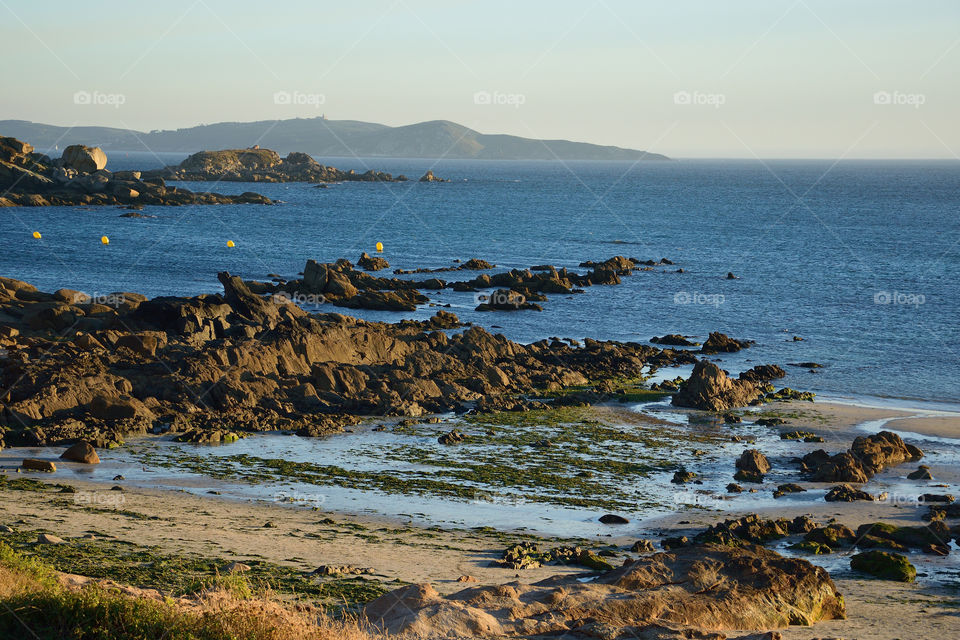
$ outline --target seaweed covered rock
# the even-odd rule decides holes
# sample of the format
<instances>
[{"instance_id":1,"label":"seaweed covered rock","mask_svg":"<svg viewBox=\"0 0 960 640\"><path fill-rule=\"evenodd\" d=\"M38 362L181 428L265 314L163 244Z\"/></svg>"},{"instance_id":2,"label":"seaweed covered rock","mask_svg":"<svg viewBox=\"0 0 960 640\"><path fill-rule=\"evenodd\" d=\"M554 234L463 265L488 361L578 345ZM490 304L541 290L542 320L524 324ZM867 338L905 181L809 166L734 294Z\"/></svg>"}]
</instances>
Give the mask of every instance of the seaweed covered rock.
<instances>
[{"instance_id":1,"label":"seaweed covered rock","mask_svg":"<svg viewBox=\"0 0 960 640\"><path fill-rule=\"evenodd\" d=\"M850 565L853 570L869 574L882 579L904 582L913 582L916 577L916 569L904 555L875 550L852 555Z\"/></svg>"},{"instance_id":2,"label":"seaweed covered rock","mask_svg":"<svg viewBox=\"0 0 960 640\"><path fill-rule=\"evenodd\" d=\"M849 528L836 522L823 527L819 527L812 529L805 534L804 540L824 544L834 549L852 545L856 539L854 532Z\"/></svg>"},{"instance_id":3,"label":"seaweed covered rock","mask_svg":"<svg viewBox=\"0 0 960 640\"><path fill-rule=\"evenodd\" d=\"M949 552L949 544L953 534L948 526L942 520L934 520L927 525L919 526L899 526L880 522L863 524L857 530L857 537L862 538L869 535L878 538L892 541L904 546L933 551L939 548L945 550L944 555Z\"/></svg>"},{"instance_id":4,"label":"seaweed covered rock","mask_svg":"<svg viewBox=\"0 0 960 640\"><path fill-rule=\"evenodd\" d=\"M686 546L650 555L610 571L587 583L575 576L557 576L535 583L472 587L443 597L427 584L404 586L373 601L363 609L363 616L382 631L392 634L405 633L425 638L452 637L462 638L554 636L595 637L596 620L616 621L615 627L608 624L604 637L618 637L619 630L638 638L646 630L654 631L662 625L706 631L729 629L771 629L845 617L843 600L826 571L800 559L786 558L762 547L748 544L738 547L706 544Z\"/></svg>"}]
</instances>

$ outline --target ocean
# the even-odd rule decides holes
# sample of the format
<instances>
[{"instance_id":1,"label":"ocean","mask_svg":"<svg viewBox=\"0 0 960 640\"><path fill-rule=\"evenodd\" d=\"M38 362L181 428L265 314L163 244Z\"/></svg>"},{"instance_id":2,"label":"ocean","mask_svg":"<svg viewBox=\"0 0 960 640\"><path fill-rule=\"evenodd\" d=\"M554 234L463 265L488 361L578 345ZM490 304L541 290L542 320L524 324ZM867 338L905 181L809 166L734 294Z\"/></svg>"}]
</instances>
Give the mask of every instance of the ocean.
<instances>
[{"instance_id":1,"label":"ocean","mask_svg":"<svg viewBox=\"0 0 960 640\"><path fill-rule=\"evenodd\" d=\"M542 311L478 313L474 293L428 292L433 300L468 320L525 343L552 336L641 341L670 332L705 338L711 330L755 341L753 348L721 357L722 366L733 372L761 363L781 364L790 374L780 383L828 398L931 408L960 405L960 215L960 161L690 160L638 163L577 162L573 163L336 158L319 160L342 169L378 169L413 178L407 183L345 183L322 189L309 184L183 183L187 188L232 193L255 190L281 202L276 205L145 207L148 219L121 218L117 207L6 208L0 216L0 275L26 280L47 291L65 287L100 295L122 290L157 295L188 295L222 291L215 275L224 269L247 279L268 279L268 273L295 278L307 260L355 259L381 241L392 268L450 267L455 259L483 258L505 270L546 263L576 269L580 262L622 255L642 260L667 258L676 264L630 275L618 286L595 286L576 296L550 296ZM108 169L145 169L178 162L184 154L112 153ZM378 320L427 317L437 310L428 306L410 314L324 308ZM437 185L415 182L428 168L452 182ZM475 272L437 274L447 280L475 277ZM823 363L816 373L787 363Z\"/></svg>"}]
</instances>

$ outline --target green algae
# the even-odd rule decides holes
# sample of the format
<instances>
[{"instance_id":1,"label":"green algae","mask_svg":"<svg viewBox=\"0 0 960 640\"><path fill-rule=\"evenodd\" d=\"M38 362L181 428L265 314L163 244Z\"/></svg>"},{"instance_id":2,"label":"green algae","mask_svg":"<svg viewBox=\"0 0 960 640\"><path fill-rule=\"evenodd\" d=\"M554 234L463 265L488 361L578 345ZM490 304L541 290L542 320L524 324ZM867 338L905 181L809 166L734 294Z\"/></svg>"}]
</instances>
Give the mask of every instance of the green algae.
<instances>
[{"instance_id":1,"label":"green algae","mask_svg":"<svg viewBox=\"0 0 960 640\"><path fill-rule=\"evenodd\" d=\"M220 572L231 560L185 553L172 553L157 547L143 546L115 539L72 539L63 544L35 544L38 532L17 531L0 538L24 556L38 559L61 572L77 574L99 579L109 579L123 584L160 590L164 595L177 596L195 593L219 584L227 577ZM380 581L365 576L318 579L294 568L252 558L236 558L251 568L242 575L257 590L269 590L285 596L333 605L365 603L388 591Z\"/></svg>"}]
</instances>

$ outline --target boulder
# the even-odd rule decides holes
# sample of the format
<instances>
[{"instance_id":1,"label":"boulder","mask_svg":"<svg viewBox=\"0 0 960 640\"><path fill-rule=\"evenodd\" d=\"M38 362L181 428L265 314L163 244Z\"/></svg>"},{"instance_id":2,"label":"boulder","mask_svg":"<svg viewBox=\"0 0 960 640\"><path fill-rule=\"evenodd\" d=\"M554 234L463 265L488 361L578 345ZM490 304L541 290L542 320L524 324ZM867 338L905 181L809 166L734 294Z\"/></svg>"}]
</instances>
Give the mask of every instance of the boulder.
<instances>
[{"instance_id":1,"label":"boulder","mask_svg":"<svg viewBox=\"0 0 960 640\"><path fill-rule=\"evenodd\" d=\"M851 569L869 574L882 579L904 582L913 582L916 577L916 569L904 555L875 550L857 554L852 557L850 563Z\"/></svg>"},{"instance_id":2,"label":"boulder","mask_svg":"<svg viewBox=\"0 0 960 640\"><path fill-rule=\"evenodd\" d=\"M64 150L61 157L64 168L73 169L82 173L92 173L104 169L107 164L107 156L101 148L97 147L90 147L80 144L67 146Z\"/></svg>"},{"instance_id":3,"label":"boulder","mask_svg":"<svg viewBox=\"0 0 960 640\"><path fill-rule=\"evenodd\" d=\"M629 519L619 515L615 514L605 514L599 518L599 521L604 524L629 524Z\"/></svg>"},{"instance_id":4,"label":"boulder","mask_svg":"<svg viewBox=\"0 0 960 640\"><path fill-rule=\"evenodd\" d=\"M388 268L390 266L387 260L378 256L371 256L365 252L363 252L357 262L358 266L368 271L376 271Z\"/></svg>"},{"instance_id":5,"label":"boulder","mask_svg":"<svg viewBox=\"0 0 960 640\"><path fill-rule=\"evenodd\" d=\"M699 346L699 343L691 341L683 335L675 334L668 334L663 336L651 338L650 342L666 346Z\"/></svg>"},{"instance_id":6,"label":"boulder","mask_svg":"<svg viewBox=\"0 0 960 640\"><path fill-rule=\"evenodd\" d=\"M38 535L37 544L65 544L65 540L55 535L42 533Z\"/></svg>"},{"instance_id":7,"label":"boulder","mask_svg":"<svg viewBox=\"0 0 960 640\"><path fill-rule=\"evenodd\" d=\"M790 521L782 518L777 520L764 519L754 513L737 519L731 519L715 524L695 536L695 542L740 546L745 543L761 544L783 538L793 531Z\"/></svg>"},{"instance_id":8,"label":"boulder","mask_svg":"<svg viewBox=\"0 0 960 640\"><path fill-rule=\"evenodd\" d=\"M733 408L746 406L762 394L753 382L731 379L715 364L704 360L697 363L690 378L681 384L679 390L672 398L672 405L714 411L724 411Z\"/></svg>"},{"instance_id":9,"label":"boulder","mask_svg":"<svg viewBox=\"0 0 960 640\"><path fill-rule=\"evenodd\" d=\"M832 488L825 496L825 500L829 502L873 501L874 497L870 494L864 491L852 488L849 484L842 484Z\"/></svg>"},{"instance_id":10,"label":"boulder","mask_svg":"<svg viewBox=\"0 0 960 640\"><path fill-rule=\"evenodd\" d=\"M762 475L768 473L771 468L769 461L763 453L756 449L750 449L743 452L736 462L735 465L737 469Z\"/></svg>"},{"instance_id":11,"label":"boulder","mask_svg":"<svg viewBox=\"0 0 960 640\"><path fill-rule=\"evenodd\" d=\"M782 378L786 376L786 371L777 365L757 365L746 371L742 372L738 376L740 380L745 380L756 383L765 383L773 380Z\"/></svg>"},{"instance_id":12,"label":"boulder","mask_svg":"<svg viewBox=\"0 0 960 640\"><path fill-rule=\"evenodd\" d=\"M68 448L60 457L65 460L87 464L99 464L100 460L96 451L90 443L85 441L80 441Z\"/></svg>"},{"instance_id":13,"label":"boulder","mask_svg":"<svg viewBox=\"0 0 960 640\"><path fill-rule=\"evenodd\" d=\"M810 530L804 535L804 540L824 544L834 549L844 546L848 546L853 544L857 537L851 529L838 523L834 523L823 527L818 527Z\"/></svg>"},{"instance_id":14,"label":"boulder","mask_svg":"<svg viewBox=\"0 0 960 640\"><path fill-rule=\"evenodd\" d=\"M21 464L21 468L27 470L32 470L52 473L56 471L56 465L51 461L35 459L24 459Z\"/></svg>"},{"instance_id":15,"label":"boulder","mask_svg":"<svg viewBox=\"0 0 960 640\"><path fill-rule=\"evenodd\" d=\"M786 483L778 486L773 493L773 497L776 499L792 493L804 492L807 490L800 485L793 483Z\"/></svg>"},{"instance_id":16,"label":"boulder","mask_svg":"<svg viewBox=\"0 0 960 640\"><path fill-rule=\"evenodd\" d=\"M710 354L738 352L744 348L750 347L752 343L749 341L735 339L719 332L711 332L701 348L701 353Z\"/></svg>"},{"instance_id":17,"label":"boulder","mask_svg":"<svg viewBox=\"0 0 960 640\"><path fill-rule=\"evenodd\" d=\"M631 546L631 551L635 553L651 553L656 550L653 541L646 539L638 540Z\"/></svg>"},{"instance_id":18,"label":"boulder","mask_svg":"<svg viewBox=\"0 0 960 640\"><path fill-rule=\"evenodd\" d=\"M927 465L919 465L919 467L914 471L908 474L906 478L913 480L932 480L933 478L930 469Z\"/></svg>"},{"instance_id":19,"label":"boulder","mask_svg":"<svg viewBox=\"0 0 960 640\"><path fill-rule=\"evenodd\" d=\"M888 431L883 431L869 436L861 436L855 439L850 450L872 474L878 472L887 466L894 466L905 462L919 460L923 455L922 451L915 446L906 444L899 435Z\"/></svg>"},{"instance_id":20,"label":"boulder","mask_svg":"<svg viewBox=\"0 0 960 640\"><path fill-rule=\"evenodd\" d=\"M419 182L445 182L448 180L435 176L432 170L428 170L419 180Z\"/></svg>"},{"instance_id":21,"label":"boulder","mask_svg":"<svg viewBox=\"0 0 960 640\"><path fill-rule=\"evenodd\" d=\"M849 453L841 453L833 456L816 466L812 476L812 481L821 482L866 483L870 477L858 458Z\"/></svg>"}]
</instances>

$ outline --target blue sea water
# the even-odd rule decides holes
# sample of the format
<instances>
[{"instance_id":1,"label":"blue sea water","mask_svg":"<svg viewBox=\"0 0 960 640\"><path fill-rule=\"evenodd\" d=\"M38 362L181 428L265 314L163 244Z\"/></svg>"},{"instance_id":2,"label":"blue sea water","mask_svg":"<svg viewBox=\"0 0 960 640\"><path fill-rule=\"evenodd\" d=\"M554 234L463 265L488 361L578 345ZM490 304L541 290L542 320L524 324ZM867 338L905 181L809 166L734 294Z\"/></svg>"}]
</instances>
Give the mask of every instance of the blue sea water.
<instances>
[{"instance_id":1,"label":"blue sea water","mask_svg":"<svg viewBox=\"0 0 960 640\"><path fill-rule=\"evenodd\" d=\"M574 268L582 261L622 255L643 260L667 257L677 265L633 274L619 286L590 287L582 295L550 297L542 312L478 313L473 293L429 292L463 318L524 342L551 336L645 341L668 332L704 337L713 329L756 342L753 348L721 358L731 372L761 363L819 362L825 365L817 374L791 366L785 384L827 395L960 403L960 161L786 161L688 160L639 164L341 159L325 160L338 168L384 170L416 178L429 168L451 183L347 183L320 190L309 184L185 184L188 188L233 193L255 190L283 203L273 206L146 207L150 219L123 219L117 207L0 209L0 275L26 280L47 291L65 287L98 294L132 290L152 296L219 292L216 272L224 270L252 279L266 279L269 272L295 278L307 260L355 259L382 241L392 268L449 267L454 259L483 258L505 269L546 263ZM111 154L109 169L150 168L179 161L183 155ZM415 313L356 312L369 320L426 317L436 310L425 307ZM468 272L440 275L447 279L474 277Z\"/></svg>"}]
</instances>

